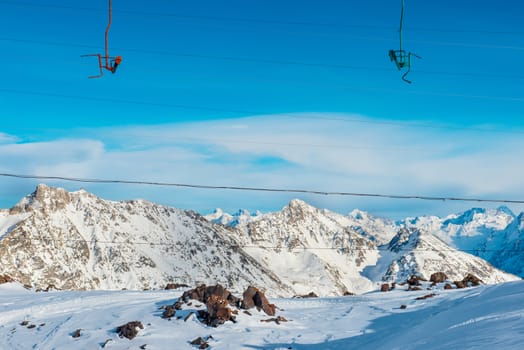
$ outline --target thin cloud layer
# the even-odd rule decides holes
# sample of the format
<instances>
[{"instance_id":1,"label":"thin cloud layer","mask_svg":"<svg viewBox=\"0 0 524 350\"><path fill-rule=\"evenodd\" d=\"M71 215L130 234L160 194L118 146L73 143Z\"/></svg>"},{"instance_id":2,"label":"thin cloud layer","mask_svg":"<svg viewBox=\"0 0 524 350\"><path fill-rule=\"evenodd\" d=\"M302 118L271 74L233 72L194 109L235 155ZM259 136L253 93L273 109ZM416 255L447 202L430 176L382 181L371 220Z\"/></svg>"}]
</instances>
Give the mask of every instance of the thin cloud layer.
<instances>
[{"instance_id":1,"label":"thin cloud layer","mask_svg":"<svg viewBox=\"0 0 524 350\"><path fill-rule=\"evenodd\" d=\"M70 138L31 143L0 137L0 160L5 171L47 175L157 181L195 184L300 189L349 192L523 199L524 178L518 175L524 171L524 141L518 134L481 132L465 129L426 128L407 124L381 122L360 116L337 114L297 114L260 116L238 119L151 126L141 126L73 131ZM297 194L267 194L227 191L193 191L181 189L119 188L98 185L93 187L102 197L120 199L141 197L167 204L207 212L217 205L226 209L239 208L277 210ZM421 210L441 215L475 205L471 203L454 204L386 201L357 198L321 198L310 196L303 198L317 205L344 212L356 207L396 217L419 215Z\"/></svg>"}]
</instances>

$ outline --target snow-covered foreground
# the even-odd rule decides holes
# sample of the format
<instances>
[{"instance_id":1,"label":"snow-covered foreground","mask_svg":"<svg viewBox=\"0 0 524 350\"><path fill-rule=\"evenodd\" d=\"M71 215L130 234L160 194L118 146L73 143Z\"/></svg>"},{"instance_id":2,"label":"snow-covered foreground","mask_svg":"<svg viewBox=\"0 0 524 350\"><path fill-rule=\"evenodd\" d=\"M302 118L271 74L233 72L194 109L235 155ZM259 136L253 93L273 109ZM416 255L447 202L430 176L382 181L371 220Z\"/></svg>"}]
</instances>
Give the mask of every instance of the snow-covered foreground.
<instances>
[{"instance_id":1,"label":"snow-covered foreground","mask_svg":"<svg viewBox=\"0 0 524 350\"><path fill-rule=\"evenodd\" d=\"M251 316L240 311L236 323L229 322L217 328L206 327L193 316L188 319L162 319L160 306L172 304L183 291L107 291L34 293L13 284L0 285L0 349L100 349L105 345L106 349L195 349L188 342L198 337L213 336L209 341L210 349L293 349L297 350L338 349L521 349L524 342L524 281L457 290L427 290L412 292L397 289L391 292L376 292L358 296L300 299L272 299L279 309L276 314L286 318L289 322L260 322L270 317L253 310ZM114 328L134 320L141 321L144 327L133 340L118 337ZM421 300L415 298L435 293L434 297ZM78 339L71 336L77 329L81 330ZM182 314L188 315L189 310L184 310ZM28 321L27 325L20 325L24 321Z\"/></svg>"}]
</instances>

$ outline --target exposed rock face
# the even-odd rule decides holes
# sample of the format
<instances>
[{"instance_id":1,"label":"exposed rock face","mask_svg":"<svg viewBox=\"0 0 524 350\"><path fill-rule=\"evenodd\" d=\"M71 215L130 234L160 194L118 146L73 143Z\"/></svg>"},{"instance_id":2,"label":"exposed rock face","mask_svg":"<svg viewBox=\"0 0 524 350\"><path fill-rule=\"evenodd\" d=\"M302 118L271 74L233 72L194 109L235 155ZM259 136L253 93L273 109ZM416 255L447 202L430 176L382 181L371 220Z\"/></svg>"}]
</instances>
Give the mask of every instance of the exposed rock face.
<instances>
[{"instance_id":1,"label":"exposed rock face","mask_svg":"<svg viewBox=\"0 0 524 350\"><path fill-rule=\"evenodd\" d=\"M381 286L381 290L382 292L386 292L390 291L390 286L387 282L386 284L382 284Z\"/></svg>"},{"instance_id":2,"label":"exposed rock face","mask_svg":"<svg viewBox=\"0 0 524 350\"><path fill-rule=\"evenodd\" d=\"M0 284L9 283L14 281L9 275L3 274L5 275L0 275Z\"/></svg>"}]
</instances>

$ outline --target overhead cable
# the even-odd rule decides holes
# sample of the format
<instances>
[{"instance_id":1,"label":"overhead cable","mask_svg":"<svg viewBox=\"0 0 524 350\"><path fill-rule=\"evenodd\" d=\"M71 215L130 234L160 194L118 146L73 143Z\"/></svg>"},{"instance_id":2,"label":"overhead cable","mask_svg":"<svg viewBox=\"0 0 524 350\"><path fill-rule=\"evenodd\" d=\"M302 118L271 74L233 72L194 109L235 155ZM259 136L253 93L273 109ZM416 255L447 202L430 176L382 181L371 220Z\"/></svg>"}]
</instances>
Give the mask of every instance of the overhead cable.
<instances>
[{"instance_id":1,"label":"overhead cable","mask_svg":"<svg viewBox=\"0 0 524 350\"><path fill-rule=\"evenodd\" d=\"M133 52L153 55L168 56L213 60L227 61L249 63L255 63L275 65L300 66L350 70L374 71L383 72L391 71L384 67L377 67L330 63L306 62L291 60L269 59L231 56L215 55L159 50L152 50L132 48L115 47L116 50L129 52ZM417 70L417 73L442 76L455 76L484 78L524 80L524 76L516 75L509 75L485 73L457 72ZM0 40L5 41L18 42L22 43L44 45L64 47L73 47L82 48L99 49L99 46L93 45L48 41L7 37L1 36Z\"/></svg>"},{"instance_id":2,"label":"overhead cable","mask_svg":"<svg viewBox=\"0 0 524 350\"><path fill-rule=\"evenodd\" d=\"M313 247L301 246L291 247L287 246L246 244L232 243L228 246L232 249L238 248L247 249L285 250L291 251L322 250L338 250L345 253L365 251L366 252L374 252L391 251L394 250L386 246L379 246L372 248L361 247L357 248L341 246L339 247ZM79 243L109 245L153 246L157 246L178 247L177 242L156 242L158 241L144 242L130 241L100 240L94 239L90 240L84 239L61 239L38 237L25 237L25 241L51 243ZM393 248L398 252L463 252L473 254L483 252L489 253L494 252L524 252L524 249L459 249L450 247L446 249L424 248Z\"/></svg>"},{"instance_id":3,"label":"overhead cable","mask_svg":"<svg viewBox=\"0 0 524 350\"><path fill-rule=\"evenodd\" d=\"M382 29L387 30L396 30L395 26L389 26L373 24L356 24L323 22L300 21L257 18L223 17L219 16L189 14L166 12L157 12L133 10L116 10L113 12L118 13L135 15L157 17L170 17L194 20L196 19L209 21L226 22L255 23L273 25L306 26L315 27L340 28ZM468 33L521 36L524 32L516 31L499 31L480 29L448 29L425 27L415 27L409 27L410 31L432 32L443 33ZM0 4L5 4L18 6L75 10L103 12L106 10L98 8L75 6L52 4L46 4L22 1L10 1L2 0Z\"/></svg>"},{"instance_id":4,"label":"overhead cable","mask_svg":"<svg viewBox=\"0 0 524 350\"><path fill-rule=\"evenodd\" d=\"M58 180L74 182L87 183L119 184L138 185L145 185L171 187L178 187L198 189L221 190L251 191L285 193L295 193L319 195L330 196L344 196L365 197L395 199L414 199L419 200L442 201L482 202L489 203L501 203L524 204L524 200L499 199L479 198L470 198L454 196L435 196L413 195L404 195L371 193L346 192L299 189L266 188L260 187L226 186L195 184L149 181L116 179L105 179L83 178L59 176L50 176L8 173L0 173L0 176L25 179L52 180Z\"/></svg>"},{"instance_id":5,"label":"overhead cable","mask_svg":"<svg viewBox=\"0 0 524 350\"><path fill-rule=\"evenodd\" d=\"M122 99L118 99L106 97L95 97L54 93L48 92L22 90L0 87L0 92L27 95L60 98L108 103L124 104L148 106L190 110L196 110L212 112L229 113L233 113L245 116L267 115L270 112L239 109L234 109L180 104L152 102ZM506 131L500 130L477 128L468 128L415 123L407 123L388 121L378 121L328 116L321 116L301 114L283 113L278 113L278 115L296 119L326 120L355 123L392 125L421 128L467 130L482 132L498 132L505 133ZM406 94L422 95L446 97L455 97L516 102L520 103L524 102L524 97L502 97L496 96L474 95L455 94L425 91L405 91ZM398 90L379 89L360 87L353 87L356 89L385 92L398 93ZM512 133L520 133L522 132L516 131Z\"/></svg>"}]
</instances>

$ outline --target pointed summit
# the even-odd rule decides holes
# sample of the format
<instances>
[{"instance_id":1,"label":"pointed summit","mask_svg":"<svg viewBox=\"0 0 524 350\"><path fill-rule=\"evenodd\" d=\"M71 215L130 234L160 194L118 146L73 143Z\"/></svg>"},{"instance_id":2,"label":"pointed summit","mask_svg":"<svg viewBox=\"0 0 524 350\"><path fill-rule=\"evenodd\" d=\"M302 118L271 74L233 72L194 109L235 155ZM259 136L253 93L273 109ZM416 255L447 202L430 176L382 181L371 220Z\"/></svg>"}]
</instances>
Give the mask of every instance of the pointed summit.
<instances>
[{"instance_id":1,"label":"pointed summit","mask_svg":"<svg viewBox=\"0 0 524 350\"><path fill-rule=\"evenodd\" d=\"M71 196L69 192L62 188L56 188L43 184L38 184L35 191L21 199L15 206L10 209L10 213L14 214L40 208L45 208L51 210L61 209L71 201Z\"/></svg>"},{"instance_id":2,"label":"pointed summit","mask_svg":"<svg viewBox=\"0 0 524 350\"><path fill-rule=\"evenodd\" d=\"M500 213L504 213L514 218L516 218L516 216L514 212L511 209L504 205L500 206L495 210Z\"/></svg>"},{"instance_id":3,"label":"pointed summit","mask_svg":"<svg viewBox=\"0 0 524 350\"><path fill-rule=\"evenodd\" d=\"M292 222L301 221L310 215L317 213L321 210L315 207L314 207L302 200L298 199L294 199L289 202L289 204L282 209L282 213Z\"/></svg>"},{"instance_id":4,"label":"pointed summit","mask_svg":"<svg viewBox=\"0 0 524 350\"><path fill-rule=\"evenodd\" d=\"M304 201L300 199L292 199L288 204L286 207L296 209L316 209L314 210L318 209L316 208Z\"/></svg>"}]
</instances>

